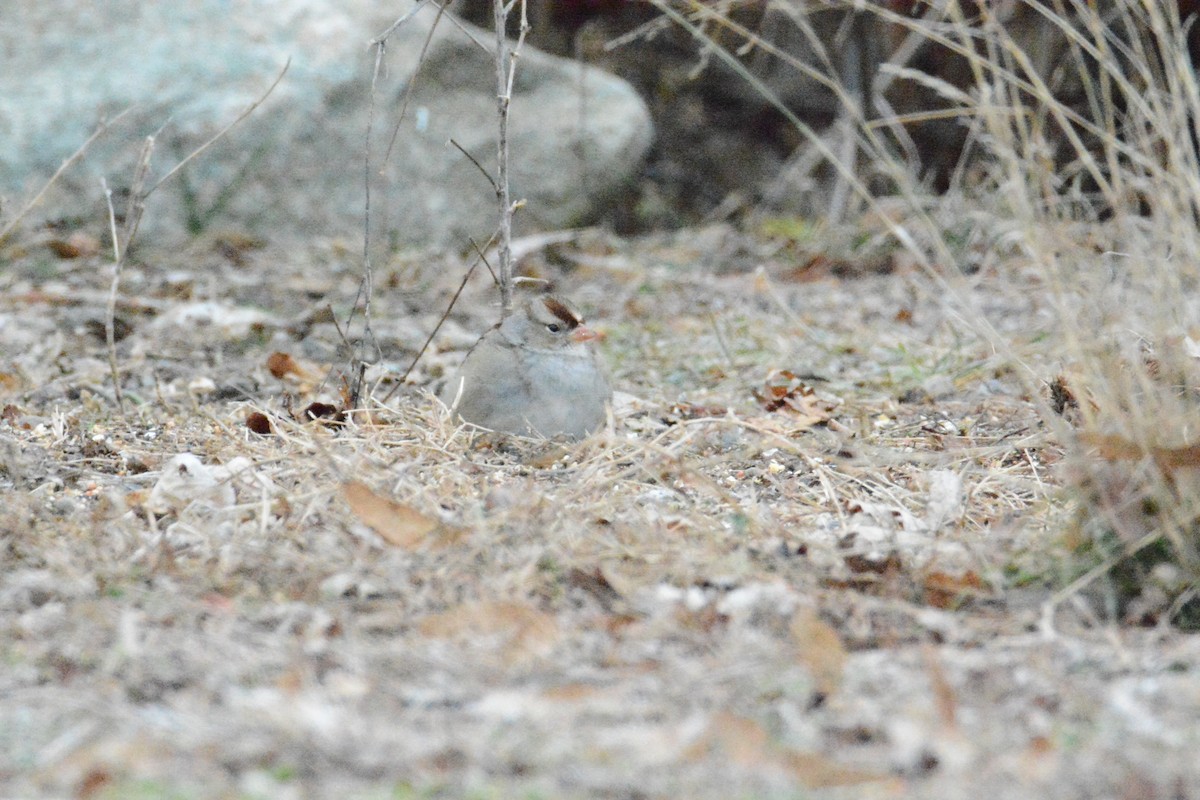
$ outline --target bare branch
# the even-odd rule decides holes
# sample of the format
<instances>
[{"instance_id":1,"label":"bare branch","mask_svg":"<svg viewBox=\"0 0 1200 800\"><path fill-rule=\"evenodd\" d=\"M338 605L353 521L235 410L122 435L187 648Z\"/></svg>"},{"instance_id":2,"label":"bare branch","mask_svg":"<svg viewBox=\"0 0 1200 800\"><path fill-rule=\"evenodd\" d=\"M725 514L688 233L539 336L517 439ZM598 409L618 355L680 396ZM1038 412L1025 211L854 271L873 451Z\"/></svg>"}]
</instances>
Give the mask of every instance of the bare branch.
<instances>
[{"instance_id":1,"label":"bare branch","mask_svg":"<svg viewBox=\"0 0 1200 800\"><path fill-rule=\"evenodd\" d=\"M493 0L494 21L496 37L495 64L497 91L498 126L497 145L497 193L500 213L499 274L503 315L507 316L512 310L512 284L513 262L511 250L513 205L510 197L508 171L509 164L508 121L517 60L529 27L525 0L520 0L521 14L521 24L517 43L511 50L506 36L507 17L517 0L512 0L506 5L503 0Z\"/></svg>"},{"instance_id":2,"label":"bare branch","mask_svg":"<svg viewBox=\"0 0 1200 800\"><path fill-rule=\"evenodd\" d=\"M363 163L364 213L363 222L363 276L346 321L346 330L349 331L361 300L364 318L363 333L358 345L356 354L351 358L351 372L356 376L350 394L353 399L361 396L361 380L365 373L364 365L368 359L366 348L373 339L371 323L371 304L373 293L373 272L370 253L371 231L371 143L374 125L377 87L387 40L380 38L375 45L376 56L372 75L364 146ZM379 357L379 349L376 344L374 356Z\"/></svg>"},{"instance_id":3,"label":"bare branch","mask_svg":"<svg viewBox=\"0 0 1200 800\"><path fill-rule=\"evenodd\" d=\"M459 285L446 309L412 361L397 383L382 400L384 404L391 398L399 387L404 383L428 348L448 317L476 268L481 262L485 264L495 280L496 276L487 260L483 251L474 240L470 239L472 245L477 254L476 260L471 264ZM488 241L486 246L490 246L497 236L497 231Z\"/></svg>"},{"instance_id":4,"label":"bare branch","mask_svg":"<svg viewBox=\"0 0 1200 800\"><path fill-rule=\"evenodd\" d=\"M81 158L92 143L110 127L136 107L132 106L119 113L110 120L102 120L96 129L74 153L66 159L32 199L17 214L11 221L0 230L0 243L4 242L20 222L33 208L37 206L45 194L70 167Z\"/></svg>"},{"instance_id":5,"label":"bare branch","mask_svg":"<svg viewBox=\"0 0 1200 800\"><path fill-rule=\"evenodd\" d=\"M387 39L403 24L411 18L423 8L430 0L420 0L412 9L393 22L385 31L375 38L369 43L369 47L378 47L385 44ZM443 9L439 4L439 13Z\"/></svg>"},{"instance_id":6,"label":"bare branch","mask_svg":"<svg viewBox=\"0 0 1200 800\"><path fill-rule=\"evenodd\" d=\"M259 107L270 95L282 80L290 67L291 58L289 57L279 74L263 95L246 108L238 117L192 152L175 166L146 192L144 197L148 197L177 173L187 164L222 138L233 128L245 119Z\"/></svg>"},{"instance_id":7,"label":"bare branch","mask_svg":"<svg viewBox=\"0 0 1200 800\"><path fill-rule=\"evenodd\" d=\"M113 243L113 272L105 315L105 331L110 371L113 383L114 397L120 414L124 417L125 411L115 341L115 315L120 279L130 246L137 232L145 208L143 191L155 143L155 136L147 136L136 167L130 190L129 202L122 231L118 234L111 190L102 178L102 184L107 206L110 231Z\"/></svg>"},{"instance_id":8,"label":"bare branch","mask_svg":"<svg viewBox=\"0 0 1200 800\"><path fill-rule=\"evenodd\" d=\"M427 53L428 48L436 31L438 24L442 18L446 7L436 3L438 9L438 13L426 36L419 55L417 65L405 88L399 113L383 159L384 164L389 163L396 140L397 141L401 126L405 117L409 103L418 81ZM384 46L381 40L379 44L380 50Z\"/></svg>"},{"instance_id":9,"label":"bare branch","mask_svg":"<svg viewBox=\"0 0 1200 800\"><path fill-rule=\"evenodd\" d=\"M499 185L473 155L463 148L457 141L452 138L448 142L459 150L464 156L474 164L488 181L495 192L499 195L500 191Z\"/></svg>"}]
</instances>

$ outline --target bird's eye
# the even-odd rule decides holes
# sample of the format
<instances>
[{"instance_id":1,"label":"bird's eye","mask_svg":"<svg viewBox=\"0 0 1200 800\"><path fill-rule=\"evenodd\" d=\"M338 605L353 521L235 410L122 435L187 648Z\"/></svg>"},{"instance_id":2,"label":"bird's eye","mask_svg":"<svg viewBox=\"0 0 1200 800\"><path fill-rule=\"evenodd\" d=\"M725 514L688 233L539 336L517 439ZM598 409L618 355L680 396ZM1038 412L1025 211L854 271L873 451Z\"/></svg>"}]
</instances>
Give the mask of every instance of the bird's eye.
<instances>
[{"instance_id":1,"label":"bird's eye","mask_svg":"<svg viewBox=\"0 0 1200 800\"><path fill-rule=\"evenodd\" d=\"M555 323L547 324L548 331L552 333L557 333L561 331L561 326Z\"/></svg>"}]
</instances>

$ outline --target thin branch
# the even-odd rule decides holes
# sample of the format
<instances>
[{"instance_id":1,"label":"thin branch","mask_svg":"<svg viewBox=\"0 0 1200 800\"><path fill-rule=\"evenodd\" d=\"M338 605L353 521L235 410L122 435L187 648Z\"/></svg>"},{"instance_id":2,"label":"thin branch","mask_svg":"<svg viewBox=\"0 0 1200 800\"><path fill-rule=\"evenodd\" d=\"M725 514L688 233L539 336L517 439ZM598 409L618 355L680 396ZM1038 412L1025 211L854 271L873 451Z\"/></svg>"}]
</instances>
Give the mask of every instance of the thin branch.
<instances>
[{"instance_id":1,"label":"thin branch","mask_svg":"<svg viewBox=\"0 0 1200 800\"><path fill-rule=\"evenodd\" d=\"M362 395L360 382L365 372L363 366L367 361L366 349L373 338L371 323L371 303L373 295L373 271L370 254L371 232L371 143L374 125L378 81L386 48L386 39L379 39L375 45L376 55L370 90L367 123L365 134L363 162L364 213L363 222L363 276L346 322L348 332L361 301L363 308L363 333L351 362L351 369L356 376L350 394L353 399ZM377 345L374 354L377 360L380 353Z\"/></svg>"},{"instance_id":2,"label":"thin branch","mask_svg":"<svg viewBox=\"0 0 1200 800\"><path fill-rule=\"evenodd\" d=\"M433 0L421 0L418 6L398 19L382 34L370 42L370 46L374 46L384 39L389 38L391 34L416 13L423 5L430 3L443 12L448 10L450 3L443 4ZM453 15L446 17L474 44L483 51L490 54L489 48L482 42Z\"/></svg>"},{"instance_id":3,"label":"thin branch","mask_svg":"<svg viewBox=\"0 0 1200 800\"><path fill-rule=\"evenodd\" d=\"M474 164L488 181L496 193L500 195L500 188L496 181L479 162L478 160L465 149L455 140L452 137L448 142L459 150L464 156Z\"/></svg>"},{"instance_id":4,"label":"thin branch","mask_svg":"<svg viewBox=\"0 0 1200 800\"><path fill-rule=\"evenodd\" d=\"M409 366L399 379L397 386L403 384L417 364L448 317L478 265L482 262L477 259L468 270L443 313ZM384 403L390 398L395 390L395 386L384 399Z\"/></svg>"},{"instance_id":5,"label":"thin branch","mask_svg":"<svg viewBox=\"0 0 1200 800\"><path fill-rule=\"evenodd\" d=\"M428 49L438 25L444 14L445 6L437 4L438 12L433 23L430 27L421 49L415 69L405 88L399 113L383 159L383 164L387 164L390 160L392 152L406 114L409 103L418 81L427 53ZM396 27L419 9L420 5L411 12L392 26L388 31L389 35ZM382 50L384 43L382 38L378 41L378 47ZM422 0L422 4L428 1Z\"/></svg>"},{"instance_id":6,"label":"thin branch","mask_svg":"<svg viewBox=\"0 0 1200 800\"><path fill-rule=\"evenodd\" d=\"M499 278L496 272L487 258L484 249L480 248L473 238L469 239L476 252L487 268L492 278L495 285L499 287ZM497 237L498 230L489 239L484 248L490 247Z\"/></svg>"},{"instance_id":7,"label":"thin branch","mask_svg":"<svg viewBox=\"0 0 1200 800\"><path fill-rule=\"evenodd\" d=\"M130 246L136 235L145 208L143 191L155 143L155 136L148 136L145 141L134 174L123 230L118 234L111 190L102 178L102 184L107 206L114 258L112 279L106 308L105 333L109 364L115 398L119 413L124 417L125 409L115 342L115 316L120 279Z\"/></svg>"},{"instance_id":8,"label":"thin branch","mask_svg":"<svg viewBox=\"0 0 1200 800\"><path fill-rule=\"evenodd\" d=\"M92 143L110 127L136 107L132 106L119 113L110 120L101 120L96 129L75 152L64 161L38 192L17 214L11 221L0 230L0 245L4 242L20 222L32 209L38 205L45 194L70 167L81 158Z\"/></svg>"},{"instance_id":9,"label":"thin branch","mask_svg":"<svg viewBox=\"0 0 1200 800\"><path fill-rule=\"evenodd\" d=\"M242 112L238 117L192 152L175 166L146 192L143 198L148 197L177 173L187 164L205 151L223 137L233 128L244 120L252 113L267 99L282 80L290 68L290 56L274 81L262 95Z\"/></svg>"},{"instance_id":10,"label":"thin branch","mask_svg":"<svg viewBox=\"0 0 1200 800\"><path fill-rule=\"evenodd\" d=\"M420 0L413 8L394 21L385 31L375 38L370 41L369 47L378 47L385 44L387 39L403 24L411 18L423 8L430 0Z\"/></svg>"},{"instance_id":11,"label":"thin branch","mask_svg":"<svg viewBox=\"0 0 1200 800\"><path fill-rule=\"evenodd\" d=\"M470 266L447 307L421 347L411 363L399 380L385 396L381 402L386 403L406 380L428 348L448 317L475 270L481 262L485 264L495 280L495 274L483 251L472 237L469 241L479 257ZM489 247L498 234L494 233L487 243Z\"/></svg>"},{"instance_id":12,"label":"thin branch","mask_svg":"<svg viewBox=\"0 0 1200 800\"><path fill-rule=\"evenodd\" d=\"M474 33L467 28L455 15L450 15L446 18L456 27L474 44L484 52L490 54L490 50L486 44L476 37Z\"/></svg>"},{"instance_id":13,"label":"thin branch","mask_svg":"<svg viewBox=\"0 0 1200 800\"><path fill-rule=\"evenodd\" d=\"M110 229L113 241L114 257L113 272L105 318L105 330L107 354L115 399L119 413L124 416L124 405L119 366L116 353L115 334L115 319L116 301L123 264L122 251L116 227L115 212L112 199L112 191L102 179L109 217Z\"/></svg>"},{"instance_id":14,"label":"thin branch","mask_svg":"<svg viewBox=\"0 0 1200 800\"><path fill-rule=\"evenodd\" d=\"M507 17L517 0L511 0L507 5L501 0L493 0L494 19L496 38L495 64L497 87L498 127L497 144L497 195L500 213L499 271L502 306L502 313L505 317L512 311L512 293L513 262L511 249L513 213L515 209L510 197L509 184L509 153L508 130L509 113L517 63L529 27L525 0L520 0L521 20L517 44L510 50L506 35Z\"/></svg>"},{"instance_id":15,"label":"thin branch","mask_svg":"<svg viewBox=\"0 0 1200 800\"><path fill-rule=\"evenodd\" d=\"M496 40L495 62L498 121L497 150L497 180L494 184L500 211L499 271L502 311L502 316L507 316L512 308L511 209L509 194L507 126L511 99L507 92L507 74L510 63L508 41L506 36L507 10L503 0L493 0L494 23Z\"/></svg>"},{"instance_id":16,"label":"thin branch","mask_svg":"<svg viewBox=\"0 0 1200 800\"><path fill-rule=\"evenodd\" d=\"M111 192L106 182L102 182L105 195L114 250L114 267L106 311L105 328L109 362L116 402L120 413L124 417L125 410L115 343L115 314L121 274L130 248L137 234L145 209L145 200L191 161L200 155L261 105L278 85L290 67L290 57L280 73L264 94L228 125L180 161L149 189L145 187L157 134L146 137L129 191L129 202L122 231L118 233L116 226L116 215Z\"/></svg>"}]
</instances>

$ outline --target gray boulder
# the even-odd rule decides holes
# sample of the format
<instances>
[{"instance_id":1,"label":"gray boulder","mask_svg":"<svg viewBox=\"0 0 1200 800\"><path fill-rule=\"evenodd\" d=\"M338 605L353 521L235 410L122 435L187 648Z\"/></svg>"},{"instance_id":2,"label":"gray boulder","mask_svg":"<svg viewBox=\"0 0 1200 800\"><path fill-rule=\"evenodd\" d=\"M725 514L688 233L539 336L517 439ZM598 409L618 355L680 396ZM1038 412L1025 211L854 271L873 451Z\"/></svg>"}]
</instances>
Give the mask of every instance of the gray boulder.
<instances>
[{"instance_id":1,"label":"gray boulder","mask_svg":"<svg viewBox=\"0 0 1200 800\"><path fill-rule=\"evenodd\" d=\"M409 0L388 4L364 0L242 0L192 0L187 3L143 3L136 0L7 0L0 39L0 221L9 219L99 124L127 108L133 109L105 132L44 199L34 217L105 222L102 176L116 190L128 185L145 135L156 134L151 183L259 98L290 57L292 66L272 95L254 113L149 198L142 231L170 234L216 227L275 234L357 235L362 229L365 138L375 53L368 43L413 7ZM492 58L463 29L490 49L493 34L442 18L434 33L388 162L382 159L437 10L428 5L391 34L375 96L371 209L377 241L465 245L467 235L486 240L496 224L496 197L486 177L447 141L452 138L494 175L496 108ZM521 54L511 113L511 184L513 198L528 200L517 219L520 231L584 224L633 179L654 135L647 108L627 83L606 73L526 47Z\"/></svg>"}]
</instances>

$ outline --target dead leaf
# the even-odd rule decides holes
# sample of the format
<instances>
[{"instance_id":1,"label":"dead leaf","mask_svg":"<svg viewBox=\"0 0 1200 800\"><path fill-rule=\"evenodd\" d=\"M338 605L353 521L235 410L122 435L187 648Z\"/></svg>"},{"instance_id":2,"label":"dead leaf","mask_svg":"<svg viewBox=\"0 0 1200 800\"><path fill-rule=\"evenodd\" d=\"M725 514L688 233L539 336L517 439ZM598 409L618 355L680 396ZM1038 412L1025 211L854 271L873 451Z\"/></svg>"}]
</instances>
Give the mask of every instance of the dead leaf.
<instances>
[{"instance_id":1,"label":"dead leaf","mask_svg":"<svg viewBox=\"0 0 1200 800\"><path fill-rule=\"evenodd\" d=\"M768 375L762 388L753 392L754 396L767 412L786 411L794 415L793 424L798 416L801 425L807 427L828 421L839 404L838 402L816 396L815 389L803 382L800 377L788 370L772 370Z\"/></svg>"},{"instance_id":2,"label":"dead leaf","mask_svg":"<svg viewBox=\"0 0 1200 800\"><path fill-rule=\"evenodd\" d=\"M407 549L412 549L426 542L432 533L439 528L441 522L408 506L382 497L361 482L351 481L342 484L342 494L356 517L391 545Z\"/></svg>"},{"instance_id":3,"label":"dead leaf","mask_svg":"<svg viewBox=\"0 0 1200 800\"><path fill-rule=\"evenodd\" d=\"M1200 443L1194 443L1172 448L1155 446L1146 446L1114 434L1100 434L1084 432L1080 434L1080 442L1096 449L1100 458L1109 461L1136 461L1148 456L1152 458L1160 470L1167 474L1186 468L1200 467Z\"/></svg>"},{"instance_id":4,"label":"dead leaf","mask_svg":"<svg viewBox=\"0 0 1200 800\"><path fill-rule=\"evenodd\" d=\"M97 764L87 771L75 788L75 797L85 800L96 796L113 783L114 777L107 767L101 764Z\"/></svg>"},{"instance_id":5,"label":"dead leaf","mask_svg":"<svg viewBox=\"0 0 1200 800\"><path fill-rule=\"evenodd\" d=\"M981 596L985 593L986 587L981 577L972 569L961 575L953 575L942 572L928 572L922 578L922 586L925 602L930 606L941 609L954 609L960 607L964 601Z\"/></svg>"},{"instance_id":6,"label":"dead leaf","mask_svg":"<svg viewBox=\"0 0 1200 800\"><path fill-rule=\"evenodd\" d=\"M772 741L764 728L755 721L724 712L714 718L707 732L694 744L685 750L684 757L693 761L704 760L715 750L740 767L750 770L775 768L786 772L809 789L840 786L847 786L888 779L887 774L864 771L841 765L822 755L791 751Z\"/></svg>"},{"instance_id":7,"label":"dead leaf","mask_svg":"<svg viewBox=\"0 0 1200 800\"><path fill-rule=\"evenodd\" d=\"M89 234L77 231L73 233L65 239L54 238L47 242L49 249L58 257L64 259L70 259L93 256L99 253L101 245L99 240Z\"/></svg>"},{"instance_id":8,"label":"dead leaf","mask_svg":"<svg viewBox=\"0 0 1200 800\"><path fill-rule=\"evenodd\" d=\"M287 353L277 351L270 354L267 359L266 365L272 376L279 380L290 379L294 382L305 383L318 383L322 378L318 370L311 366L303 364Z\"/></svg>"},{"instance_id":9,"label":"dead leaf","mask_svg":"<svg viewBox=\"0 0 1200 800\"><path fill-rule=\"evenodd\" d=\"M554 686L544 690L542 694L544 698L557 702L580 702L596 696L600 691L596 685L576 682Z\"/></svg>"},{"instance_id":10,"label":"dead leaf","mask_svg":"<svg viewBox=\"0 0 1200 800\"><path fill-rule=\"evenodd\" d=\"M726 416L728 412L727 407L717 406L702 406L689 403L676 403L669 408L663 421L669 424L675 424L681 421L705 418L717 418Z\"/></svg>"},{"instance_id":11,"label":"dead leaf","mask_svg":"<svg viewBox=\"0 0 1200 800\"><path fill-rule=\"evenodd\" d=\"M841 685L847 653L836 631L822 620L814 610L802 607L794 615L789 627L789 632L799 661L806 666L813 678L819 691L826 696L834 694Z\"/></svg>"},{"instance_id":12,"label":"dead leaf","mask_svg":"<svg viewBox=\"0 0 1200 800\"><path fill-rule=\"evenodd\" d=\"M280 352L273 352L267 359L266 365L272 376L278 379L282 379L288 375L298 372L298 364L292 356L286 353Z\"/></svg>"},{"instance_id":13,"label":"dead leaf","mask_svg":"<svg viewBox=\"0 0 1200 800\"><path fill-rule=\"evenodd\" d=\"M1079 404L1064 375L1059 374L1051 383L1049 389L1052 410L1059 415L1064 415L1069 410L1079 409Z\"/></svg>"},{"instance_id":14,"label":"dead leaf","mask_svg":"<svg viewBox=\"0 0 1200 800\"><path fill-rule=\"evenodd\" d=\"M926 645L922 650L923 659L930 678L935 700L935 706L942 724L948 729L953 730L957 729L957 695L937 655L937 651L932 646Z\"/></svg>"},{"instance_id":15,"label":"dead leaf","mask_svg":"<svg viewBox=\"0 0 1200 800\"><path fill-rule=\"evenodd\" d=\"M265 246L265 242L261 239L239 232L223 232L216 235L213 239L213 249L237 267L245 266L247 262L247 254L251 251L259 249Z\"/></svg>"},{"instance_id":16,"label":"dead leaf","mask_svg":"<svg viewBox=\"0 0 1200 800\"><path fill-rule=\"evenodd\" d=\"M623 599L610 582L600 567L595 567L591 572L577 568L573 568L566 574L566 582L568 586L580 589L595 598L606 612L612 612L615 604L620 603Z\"/></svg>"},{"instance_id":17,"label":"dead leaf","mask_svg":"<svg viewBox=\"0 0 1200 800\"><path fill-rule=\"evenodd\" d=\"M466 604L442 613L428 616L421 621L419 629L425 636L469 641L492 640L497 644L497 652L507 664L544 656L551 651L559 636L558 624L553 617L522 601L493 600Z\"/></svg>"}]
</instances>

